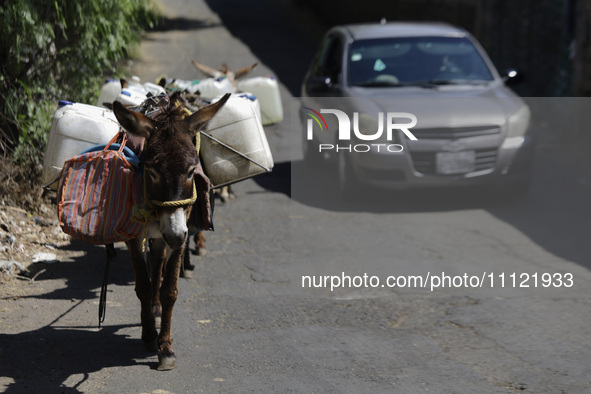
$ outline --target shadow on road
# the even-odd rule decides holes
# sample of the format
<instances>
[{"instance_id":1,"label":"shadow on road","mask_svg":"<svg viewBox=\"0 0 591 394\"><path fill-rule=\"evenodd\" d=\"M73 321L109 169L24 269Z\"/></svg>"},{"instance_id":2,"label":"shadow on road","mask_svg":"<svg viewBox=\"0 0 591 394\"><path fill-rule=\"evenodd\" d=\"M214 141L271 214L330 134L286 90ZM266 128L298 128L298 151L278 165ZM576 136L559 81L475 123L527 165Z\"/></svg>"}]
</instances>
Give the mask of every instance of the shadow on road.
<instances>
[{"instance_id":1,"label":"shadow on road","mask_svg":"<svg viewBox=\"0 0 591 394\"><path fill-rule=\"evenodd\" d=\"M218 14L227 30L242 41L265 64L271 68L280 81L285 85L293 96L299 96L301 83L306 71L319 43L319 38L306 36L294 26L294 22L290 17L289 9L284 4L267 0L247 1L219 0L205 0L209 7Z\"/></svg>"},{"instance_id":2,"label":"shadow on road","mask_svg":"<svg viewBox=\"0 0 591 394\"><path fill-rule=\"evenodd\" d=\"M66 252L78 252L83 251L85 255L69 261L65 261L55 265L40 263L29 265L29 271L36 281L65 279L67 286L61 289L57 289L50 293L32 296L29 298L42 299L71 300L69 299L84 300L97 298L101 287L106 260L105 259L105 247L87 244L80 241L73 240L71 244L60 249ZM111 265L109 280L109 285L130 285L134 283L134 277L131 263L129 259L127 249L118 248L117 256Z\"/></svg>"},{"instance_id":3,"label":"shadow on road","mask_svg":"<svg viewBox=\"0 0 591 394\"><path fill-rule=\"evenodd\" d=\"M145 364L154 367L151 363L135 361L152 355L145 350L139 338L130 338L126 335L117 333L122 329L139 326L139 304L137 312L138 323L131 325L105 325L99 330L95 327L61 325L60 321L87 300L97 300L105 265L104 248L78 242L74 242L66 249L72 251L84 251L86 255L58 264L37 264L29 267L32 275L38 274L35 278L36 282L58 279L65 279L67 287L54 290L44 294L20 297L24 298L72 301L72 307L62 313L52 310L39 312L54 319L51 323L38 329L11 334L0 333L0 341L3 361L0 365L0 376L14 379L7 386L5 393L31 393L52 392L73 393L86 391L78 388L88 379L90 374L105 368ZM110 285L128 285L133 283L133 273L125 249L119 249L117 259L113 262L110 274ZM98 307L93 306L98 316ZM107 307L107 318L110 311Z\"/></svg>"},{"instance_id":4,"label":"shadow on road","mask_svg":"<svg viewBox=\"0 0 591 394\"><path fill-rule=\"evenodd\" d=\"M116 334L119 330L128 327L123 325L105 326L100 332L91 331L86 328L50 326L43 327L37 330L23 332L16 334L0 334L0 341L2 345L3 361L0 367L0 376L12 378L14 382L8 385L4 393L74 393L86 391L78 389L88 378L91 373L110 367L127 366L152 363L138 362L134 360L149 355L138 340L131 340L125 335ZM68 383L69 388L63 384L69 379L77 381Z\"/></svg>"},{"instance_id":5,"label":"shadow on road","mask_svg":"<svg viewBox=\"0 0 591 394\"><path fill-rule=\"evenodd\" d=\"M266 190L272 192L285 194L286 196L291 197L291 174L292 162L282 162L276 164L271 172L255 176L253 179L257 184Z\"/></svg>"},{"instance_id":6,"label":"shadow on road","mask_svg":"<svg viewBox=\"0 0 591 394\"><path fill-rule=\"evenodd\" d=\"M157 24L151 29L149 31L159 32L176 31L182 31L197 30L217 27L222 26L218 23L215 23L209 20L204 20L192 19L181 17L171 18L164 16L160 16L157 21Z\"/></svg>"}]
</instances>

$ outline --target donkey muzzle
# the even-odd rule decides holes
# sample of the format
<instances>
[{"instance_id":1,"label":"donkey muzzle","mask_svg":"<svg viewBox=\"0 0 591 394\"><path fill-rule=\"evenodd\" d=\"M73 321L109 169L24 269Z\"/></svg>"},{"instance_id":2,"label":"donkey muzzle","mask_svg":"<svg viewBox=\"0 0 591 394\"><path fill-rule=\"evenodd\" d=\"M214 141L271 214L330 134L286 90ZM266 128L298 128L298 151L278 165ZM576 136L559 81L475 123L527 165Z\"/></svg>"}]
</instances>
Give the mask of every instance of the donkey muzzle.
<instances>
[{"instance_id":1,"label":"donkey muzzle","mask_svg":"<svg viewBox=\"0 0 591 394\"><path fill-rule=\"evenodd\" d=\"M160 231L164 240L169 247L173 249L176 249L182 246L187 239L188 235L188 230L186 222L187 218L184 209L179 207L171 213L162 213L160 216Z\"/></svg>"}]
</instances>

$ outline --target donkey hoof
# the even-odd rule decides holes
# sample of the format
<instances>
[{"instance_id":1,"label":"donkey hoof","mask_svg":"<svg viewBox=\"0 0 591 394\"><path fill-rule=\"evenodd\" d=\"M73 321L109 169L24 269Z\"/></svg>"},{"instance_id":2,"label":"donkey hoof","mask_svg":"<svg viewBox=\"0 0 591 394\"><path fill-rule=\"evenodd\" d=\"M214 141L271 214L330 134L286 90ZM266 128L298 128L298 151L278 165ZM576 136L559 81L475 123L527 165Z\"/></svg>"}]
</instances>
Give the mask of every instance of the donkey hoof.
<instances>
[{"instance_id":1,"label":"donkey hoof","mask_svg":"<svg viewBox=\"0 0 591 394\"><path fill-rule=\"evenodd\" d=\"M199 256L203 256L202 257L206 255L207 253L207 249L204 247L199 247L195 250L197 250L197 253L195 253Z\"/></svg>"},{"instance_id":2,"label":"donkey hoof","mask_svg":"<svg viewBox=\"0 0 591 394\"><path fill-rule=\"evenodd\" d=\"M171 370L175 368L176 359L174 355L171 355L167 356L159 354L158 356L159 364L157 368L160 371Z\"/></svg>"}]
</instances>

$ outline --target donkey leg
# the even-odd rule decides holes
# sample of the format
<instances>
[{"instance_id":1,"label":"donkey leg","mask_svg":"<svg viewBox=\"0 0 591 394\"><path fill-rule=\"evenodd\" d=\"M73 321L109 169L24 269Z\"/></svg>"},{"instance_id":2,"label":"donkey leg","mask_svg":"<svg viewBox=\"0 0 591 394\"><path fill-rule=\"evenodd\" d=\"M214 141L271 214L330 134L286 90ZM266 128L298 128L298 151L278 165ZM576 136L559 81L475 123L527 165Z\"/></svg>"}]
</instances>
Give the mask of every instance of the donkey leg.
<instances>
[{"instance_id":1,"label":"donkey leg","mask_svg":"<svg viewBox=\"0 0 591 394\"><path fill-rule=\"evenodd\" d=\"M150 279L147 265L142 252L142 239L134 239L127 242L133 267L135 280L135 292L141 304L141 316L142 334L141 339L149 350L155 350L155 341L157 337L157 333L151 307L152 303L152 295Z\"/></svg>"},{"instance_id":2,"label":"donkey leg","mask_svg":"<svg viewBox=\"0 0 591 394\"><path fill-rule=\"evenodd\" d=\"M162 275L163 269L166 259L166 250L164 241L161 239L152 239L150 247L150 259L152 271L151 280L152 278L152 311L155 321L155 327L158 329L161 325L161 314L160 289L162 281Z\"/></svg>"},{"instance_id":3,"label":"donkey leg","mask_svg":"<svg viewBox=\"0 0 591 394\"><path fill-rule=\"evenodd\" d=\"M235 199L236 197L235 193L233 192L232 185L228 185L228 191L227 189L229 199L232 200L230 199Z\"/></svg>"},{"instance_id":4,"label":"donkey leg","mask_svg":"<svg viewBox=\"0 0 591 394\"><path fill-rule=\"evenodd\" d=\"M175 356L172 350L171 327L171 323L174 304L176 301L178 293L178 284L183 255L187 246L187 242L185 242L182 247L173 251L168 259L166 264L164 277L160 292L160 296L162 307L162 320L160 333L158 337L158 343L159 347L158 352L159 363L158 370L169 370L175 368Z\"/></svg>"},{"instance_id":5,"label":"donkey leg","mask_svg":"<svg viewBox=\"0 0 591 394\"><path fill-rule=\"evenodd\" d=\"M203 231L199 231L194 237L195 247L196 254L200 256L204 256L208 253L207 252L205 241L206 241Z\"/></svg>"},{"instance_id":6,"label":"donkey leg","mask_svg":"<svg viewBox=\"0 0 591 394\"><path fill-rule=\"evenodd\" d=\"M228 186L225 186L221 188L219 193L221 201L224 203L228 202L230 199L230 194L228 190Z\"/></svg>"},{"instance_id":7,"label":"donkey leg","mask_svg":"<svg viewBox=\"0 0 591 394\"><path fill-rule=\"evenodd\" d=\"M193 278L193 273L195 266L191 264L190 259L190 249L188 243L190 241L187 241L187 246L184 253L183 257L182 268L180 274L180 276L184 278L189 279Z\"/></svg>"}]
</instances>

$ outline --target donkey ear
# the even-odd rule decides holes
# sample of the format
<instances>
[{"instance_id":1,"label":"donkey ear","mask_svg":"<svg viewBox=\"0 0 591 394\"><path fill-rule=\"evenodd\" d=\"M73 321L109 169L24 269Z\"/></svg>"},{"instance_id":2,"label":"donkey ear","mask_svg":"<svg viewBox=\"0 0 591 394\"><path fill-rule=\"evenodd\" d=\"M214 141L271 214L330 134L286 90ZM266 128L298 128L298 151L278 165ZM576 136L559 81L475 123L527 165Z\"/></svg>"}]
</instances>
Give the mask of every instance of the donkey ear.
<instances>
[{"instance_id":1,"label":"donkey ear","mask_svg":"<svg viewBox=\"0 0 591 394\"><path fill-rule=\"evenodd\" d=\"M148 139L155 128L154 123L150 118L140 113L127 109L124 105L117 101L113 102L113 110L118 121L122 127L130 133Z\"/></svg>"},{"instance_id":2,"label":"donkey ear","mask_svg":"<svg viewBox=\"0 0 591 394\"><path fill-rule=\"evenodd\" d=\"M208 123L216 114L223 106L227 101L231 95L230 93L226 93L219 101L202 108L195 113L190 116L185 118L184 122L191 135L194 135L201 130L205 128Z\"/></svg>"},{"instance_id":3,"label":"donkey ear","mask_svg":"<svg viewBox=\"0 0 591 394\"><path fill-rule=\"evenodd\" d=\"M205 75L209 77L214 77L214 78L219 74L218 70L216 70L208 66L199 63L193 60L192 59L192 63L196 69L197 68L200 71Z\"/></svg>"},{"instance_id":4,"label":"donkey ear","mask_svg":"<svg viewBox=\"0 0 591 394\"><path fill-rule=\"evenodd\" d=\"M242 68L234 71L235 76L234 74L235 79L239 79L245 76L253 70L258 64L259 63L254 63L254 64L248 67Z\"/></svg>"}]
</instances>

